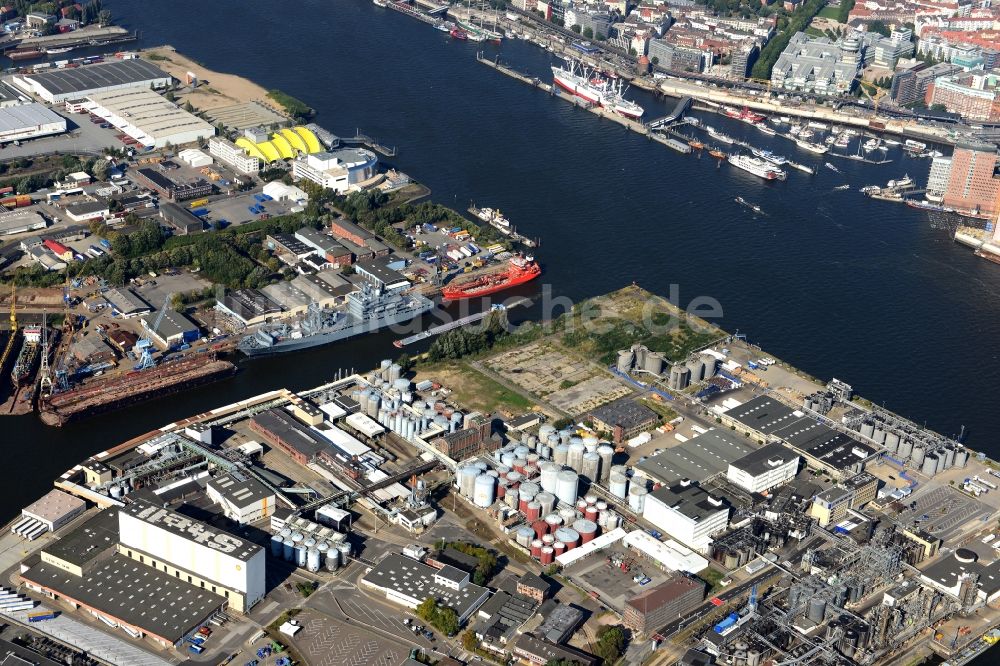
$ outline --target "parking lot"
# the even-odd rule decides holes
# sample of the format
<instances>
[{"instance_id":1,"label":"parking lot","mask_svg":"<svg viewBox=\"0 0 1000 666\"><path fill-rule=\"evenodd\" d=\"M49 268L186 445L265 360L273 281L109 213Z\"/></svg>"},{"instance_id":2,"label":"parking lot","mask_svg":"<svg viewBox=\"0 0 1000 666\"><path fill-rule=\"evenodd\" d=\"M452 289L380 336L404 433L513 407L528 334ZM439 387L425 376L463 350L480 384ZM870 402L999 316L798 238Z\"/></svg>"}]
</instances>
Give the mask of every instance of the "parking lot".
<instances>
[{"instance_id":1,"label":"parking lot","mask_svg":"<svg viewBox=\"0 0 1000 666\"><path fill-rule=\"evenodd\" d=\"M195 274L186 271L182 271L175 275L159 274L157 278L146 281L143 285L135 289L139 296L157 310L162 307L165 300L172 294L183 294L200 291L209 286L210 282L199 277Z\"/></svg>"},{"instance_id":2,"label":"parking lot","mask_svg":"<svg viewBox=\"0 0 1000 666\"><path fill-rule=\"evenodd\" d=\"M908 503L906 509L897 516L903 524L910 524L917 520L920 527L932 534L946 540L956 533L969 521L986 519L992 512L991 507L950 487L938 486L919 491L913 495L911 502L915 503L913 509Z\"/></svg>"},{"instance_id":3,"label":"parking lot","mask_svg":"<svg viewBox=\"0 0 1000 666\"><path fill-rule=\"evenodd\" d=\"M61 108L52 108L51 110L66 118L68 131L64 134L22 141L20 146L6 144L0 152L0 159L6 160L21 157L29 157L46 153L75 153L100 154L105 147L122 148L123 144L116 138L117 132L112 129L106 129L89 121L86 114L70 114Z\"/></svg>"},{"instance_id":4,"label":"parking lot","mask_svg":"<svg viewBox=\"0 0 1000 666\"><path fill-rule=\"evenodd\" d=\"M204 207L209 208L209 214L202 218L207 221L218 222L223 219L228 225L238 225L258 219L258 215L250 212L249 208L258 204L253 193L245 193L222 198L212 201ZM277 201L271 200L262 204L266 213L272 216L287 214L296 204L291 201Z\"/></svg>"},{"instance_id":5,"label":"parking lot","mask_svg":"<svg viewBox=\"0 0 1000 666\"><path fill-rule=\"evenodd\" d=\"M652 562L645 560L626 550L612 549L595 555L582 563L571 567L568 573L572 579L589 591L594 590L598 592L603 602L619 610L623 609L626 601L639 593L663 583L670 575L656 567ZM621 566L613 566L608 558L614 556L621 558L628 570L623 570ZM640 573L649 578L649 582L643 586L634 580Z\"/></svg>"},{"instance_id":6,"label":"parking lot","mask_svg":"<svg viewBox=\"0 0 1000 666\"><path fill-rule=\"evenodd\" d=\"M396 666L403 663L409 656L409 648L406 644L382 638L353 624L306 609L295 618L304 627L290 642L309 665L316 666Z\"/></svg>"}]
</instances>

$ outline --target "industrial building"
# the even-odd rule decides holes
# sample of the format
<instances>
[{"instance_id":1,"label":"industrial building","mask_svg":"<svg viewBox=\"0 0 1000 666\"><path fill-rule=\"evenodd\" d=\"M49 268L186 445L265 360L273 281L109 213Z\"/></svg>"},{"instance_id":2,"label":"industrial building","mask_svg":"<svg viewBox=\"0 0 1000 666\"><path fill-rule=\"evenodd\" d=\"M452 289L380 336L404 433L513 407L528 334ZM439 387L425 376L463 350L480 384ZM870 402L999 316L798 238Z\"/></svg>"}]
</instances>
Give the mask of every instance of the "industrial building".
<instances>
[{"instance_id":1,"label":"industrial building","mask_svg":"<svg viewBox=\"0 0 1000 666\"><path fill-rule=\"evenodd\" d=\"M852 437L834 430L815 418L801 411L793 409L768 396L763 395L721 413L720 418L725 425L730 425L763 443L779 439L803 456L813 466L824 469L841 478L862 471L866 462L874 458L877 452L874 448Z\"/></svg>"},{"instance_id":2,"label":"industrial building","mask_svg":"<svg viewBox=\"0 0 1000 666\"><path fill-rule=\"evenodd\" d=\"M47 227L48 221L37 210L25 209L0 213L0 236L11 235L44 229Z\"/></svg>"},{"instance_id":3,"label":"industrial building","mask_svg":"<svg viewBox=\"0 0 1000 666\"><path fill-rule=\"evenodd\" d=\"M953 553L941 559L924 569L920 577L922 582L943 593L961 600L963 593L972 595L985 603L991 603L1000 598L1000 559L988 565L978 562L978 555L970 549L960 548Z\"/></svg>"},{"instance_id":4,"label":"industrial building","mask_svg":"<svg viewBox=\"0 0 1000 666\"><path fill-rule=\"evenodd\" d=\"M261 167L261 161L259 157L248 155L246 151L224 137L213 136L208 142L209 154L227 165L242 174L253 174L259 172Z\"/></svg>"},{"instance_id":5,"label":"industrial building","mask_svg":"<svg viewBox=\"0 0 1000 666\"><path fill-rule=\"evenodd\" d=\"M179 182L169 177L159 169L144 167L131 172L139 183L173 201L182 201L209 196L213 190L212 184L201 178L194 179L189 182Z\"/></svg>"},{"instance_id":6,"label":"industrial building","mask_svg":"<svg viewBox=\"0 0 1000 666\"><path fill-rule=\"evenodd\" d=\"M626 600L623 616L623 624L634 631L645 633L653 632L663 627L670 621L683 616L701 604L705 594L705 586L704 582L677 573L667 581Z\"/></svg>"},{"instance_id":7,"label":"industrial building","mask_svg":"<svg viewBox=\"0 0 1000 666\"><path fill-rule=\"evenodd\" d=\"M141 319L142 327L160 347L165 349L173 345L194 342L200 335L198 325L185 315L169 308L162 311L163 317L159 318L159 313L153 313Z\"/></svg>"},{"instance_id":8,"label":"industrial building","mask_svg":"<svg viewBox=\"0 0 1000 666\"><path fill-rule=\"evenodd\" d=\"M761 493L791 480L797 474L800 458L787 448L775 442L760 448L729 464L726 478L736 485L754 493Z\"/></svg>"},{"instance_id":9,"label":"industrial building","mask_svg":"<svg viewBox=\"0 0 1000 666\"><path fill-rule=\"evenodd\" d=\"M810 511L810 516L817 519L822 528L839 522L846 516L848 510L861 508L876 497L878 482L876 478L867 472L863 472L839 484L820 493L814 498Z\"/></svg>"},{"instance_id":10,"label":"industrial building","mask_svg":"<svg viewBox=\"0 0 1000 666\"><path fill-rule=\"evenodd\" d=\"M214 136L215 128L207 122L188 112L151 90L128 89L88 94L86 107L89 112L104 119L119 131L133 138L142 146L160 148L170 145L178 146L195 142Z\"/></svg>"},{"instance_id":11,"label":"industrial building","mask_svg":"<svg viewBox=\"0 0 1000 666\"><path fill-rule=\"evenodd\" d=\"M119 543L121 510L112 508L103 511L61 538L45 546L40 553L40 562L24 570L21 575L27 587L56 599L61 599L90 614L110 627L120 628L135 638L147 636L164 647L170 647L226 605L225 598L199 586L198 581L158 569L152 561L137 561L115 551ZM206 559L199 571L212 564Z\"/></svg>"},{"instance_id":12,"label":"industrial building","mask_svg":"<svg viewBox=\"0 0 1000 666\"><path fill-rule=\"evenodd\" d=\"M257 545L155 504L139 499L124 507L119 513L120 553L141 563L147 563L173 577L182 578L226 599L229 608L238 612L247 612L265 596L265 551Z\"/></svg>"},{"instance_id":13,"label":"industrial building","mask_svg":"<svg viewBox=\"0 0 1000 666\"><path fill-rule=\"evenodd\" d=\"M34 74L18 74L11 77L11 82L18 88L51 104L84 98L99 93L132 88L143 89L167 89L172 83L172 76L147 61L139 59L127 59L107 62L73 68L56 69Z\"/></svg>"},{"instance_id":14,"label":"industrial building","mask_svg":"<svg viewBox=\"0 0 1000 666\"><path fill-rule=\"evenodd\" d=\"M511 647L511 653L523 664L529 664L535 666L544 666L550 662L579 664L579 666L597 666L602 663L601 659L570 646L557 644L535 636L530 633L522 633Z\"/></svg>"},{"instance_id":15,"label":"industrial building","mask_svg":"<svg viewBox=\"0 0 1000 666\"><path fill-rule=\"evenodd\" d=\"M110 208L108 203L104 201L80 201L65 206L65 212L67 217L74 222L85 222L93 220L101 220L106 218L110 213Z\"/></svg>"},{"instance_id":16,"label":"industrial building","mask_svg":"<svg viewBox=\"0 0 1000 666\"><path fill-rule=\"evenodd\" d=\"M428 598L435 598L440 605L452 608L456 613L460 624L464 624L470 617L489 597L489 589L470 583L469 574L449 565L436 569L428 565L397 553L389 553L365 574L359 581L359 585L385 595L388 600L412 609Z\"/></svg>"},{"instance_id":17,"label":"industrial building","mask_svg":"<svg viewBox=\"0 0 1000 666\"><path fill-rule=\"evenodd\" d=\"M585 417L591 420L597 430L612 433L613 441L619 443L641 432L655 427L659 420L657 413L651 409L630 398L622 398L601 406L589 412Z\"/></svg>"},{"instance_id":18,"label":"industrial building","mask_svg":"<svg viewBox=\"0 0 1000 666\"><path fill-rule=\"evenodd\" d=\"M707 553L712 540L712 536L722 532L727 528L730 508L723 500L710 494L702 488L687 482L682 482L673 486L665 486L653 491L646 497L642 514L643 518L671 537L701 553Z\"/></svg>"},{"instance_id":19,"label":"industrial building","mask_svg":"<svg viewBox=\"0 0 1000 666\"><path fill-rule=\"evenodd\" d=\"M54 532L74 519L86 510L86 503L81 499L57 489L53 489L41 498L22 510L21 519L12 526L11 532L32 540L47 532Z\"/></svg>"},{"instance_id":20,"label":"industrial building","mask_svg":"<svg viewBox=\"0 0 1000 666\"><path fill-rule=\"evenodd\" d=\"M294 161L292 167L292 174L295 179L306 179L339 193L344 193L358 189L375 176L378 159L373 152L360 148L352 148L312 154Z\"/></svg>"},{"instance_id":21,"label":"industrial building","mask_svg":"<svg viewBox=\"0 0 1000 666\"><path fill-rule=\"evenodd\" d=\"M355 266L355 271L360 277L374 286L391 292L405 289L410 286L410 281L400 273L388 266L389 262L382 258L376 258L370 261L358 262Z\"/></svg>"},{"instance_id":22,"label":"industrial building","mask_svg":"<svg viewBox=\"0 0 1000 666\"><path fill-rule=\"evenodd\" d=\"M22 105L0 108L0 144L9 142L59 134L67 132L67 120L63 117L40 103L31 103Z\"/></svg>"},{"instance_id":23,"label":"industrial building","mask_svg":"<svg viewBox=\"0 0 1000 666\"><path fill-rule=\"evenodd\" d=\"M104 298L111 307L116 315L125 318L130 318L151 312L152 308L129 288L109 288L103 294Z\"/></svg>"},{"instance_id":24,"label":"industrial building","mask_svg":"<svg viewBox=\"0 0 1000 666\"><path fill-rule=\"evenodd\" d=\"M684 479L699 482L703 482L726 471L733 461L740 459L753 451L753 447L743 437L728 430L717 428L712 428L685 441L682 445L660 450L636 463L635 468L637 472L658 483L670 485Z\"/></svg>"},{"instance_id":25,"label":"industrial building","mask_svg":"<svg viewBox=\"0 0 1000 666\"><path fill-rule=\"evenodd\" d=\"M274 492L255 479L240 473L234 472L209 480L206 485L207 496L221 506L226 516L232 520L241 524L245 524L269 517L274 512L276 501Z\"/></svg>"},{"instance_id":26,"label":"industrial building","mask_svg":"<svg viewBox=\"0 0 1000 666\"><path fill-rule=\"evenodd\" d=\"M262 323L282 313L281 306L270 299L257 289L244 289L235 291L227 291L223 298L217 301L215 308L246 326L250 326Z\"/></svg>"}]
</instances>

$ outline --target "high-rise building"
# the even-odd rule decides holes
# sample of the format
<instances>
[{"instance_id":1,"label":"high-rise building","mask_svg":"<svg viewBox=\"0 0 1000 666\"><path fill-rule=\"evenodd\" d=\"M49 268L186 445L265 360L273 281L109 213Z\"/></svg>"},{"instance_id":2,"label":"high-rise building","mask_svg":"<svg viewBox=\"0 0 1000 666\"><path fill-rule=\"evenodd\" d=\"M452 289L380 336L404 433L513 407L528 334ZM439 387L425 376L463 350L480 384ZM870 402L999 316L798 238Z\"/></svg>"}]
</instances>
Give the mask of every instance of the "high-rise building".
<instances>
[{"instance_id":1,"label":"high-rise building","mask_svg":"<svg viewBox=\"0 0 1000 666\"><path fill-rule=\"evenodd\" d=\"M953 154L948 184L943 196L943 205L963 210L972 210L987 214L997 213L998 196L1000 196L1000 177L997 173L997 153L993 146L965 144L957 146Z\"/></svg>"}]
</instances>

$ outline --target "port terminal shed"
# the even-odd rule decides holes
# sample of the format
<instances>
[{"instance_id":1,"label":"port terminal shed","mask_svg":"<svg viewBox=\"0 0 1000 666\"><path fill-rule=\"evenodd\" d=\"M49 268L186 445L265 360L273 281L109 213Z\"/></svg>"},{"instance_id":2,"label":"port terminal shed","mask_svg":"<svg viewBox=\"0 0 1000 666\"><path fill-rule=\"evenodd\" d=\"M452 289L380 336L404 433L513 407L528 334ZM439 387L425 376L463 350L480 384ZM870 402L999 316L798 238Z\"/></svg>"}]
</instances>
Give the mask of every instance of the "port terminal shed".
<instances>
[{"instance_id":1,"label":"port terminal shed","mask_svg":"<svg viewBox=\"0 0 1000 666\"><path fill-rule=\"evenodd\" d=\"M16 88L35 96L51 104L84 98L92 94L132 88L144 89L167 89L172 83L172 77L156 66L140 59L130 59L83 66L76 68L57 69L35 74L18 74L11 77L10 81Z\"/></svg>"},{"instance_id":2,"label":"port terminal shed","mask_svg":"<svg viewBox=\"0 0 1000 666\"><path fill-rule=\"evenodd\" d=\"M654 562L662 569L692 573L698 573L710 565L708 560L690 549L671 539L661 541L641 530L634 530L623 537L623 545L633 550Z\"/></svg>"},{"instance_id":3,"label":"port terminal shed","mask_svg":"<svg viewBox=\"0 0 1000 666\"><path fill-rule=\"evenodd\" d=\"M60 134L67 131L67 119L40 103L31 103L22 105L4 108L0 108L0 143L4 143Z\"/></svg>"},{"instance_id":4,"label":"port terminal shed","mask_svg":"<svg viewBox=\"0 0 1000 666\"><path fill-rule=\"evenodd\" d=\"M828 471L839 478L845 478L863 470L865 463L877 456L877 451L872 447L832 428L818 418L787 406L768 396L759 396L719 414L723 424L733 426L738 430L763 443L781 441L805 458L811 465Z\"/></svg>"},{"instance_id":5,"label":"port terminal shed","mask_svg":"<svg viewBox=\"0 0 1000 666\"><path fill-rule=\"evenodd\" d=\"M168 308L163 313L163 318L159 319L159 313L152 313L142 318L141 322L144 330L148 332L154 341L164 348L177 344L189 343L198 339L200 335L198 326L184 314ZM156 324L158 318L160 324Z\"/></svg>"},{"instance_id":6,"label":"port terminal shed","mask_svg":"<svg viewBox=\"0 0 1000 666\"><path fill-rule=\"evenodd\" d=\"M5 235L11 235L45 229L49 223L44 216L36 210L26 209L7 212L0 213L0 236Z\"/></svg>"},{"instance_id":7,"label":"port terminal shed","mask_svg":"<svg viewBox=\"0 0 1000 666\"><path fill-rule=\"evenodd\" d=\"M635 468L638 472L656 482L669 485L685 478L694 481L703 482L726 471L731 463L749 454L754 450L750 443L741 436L726 429L711 428L678 446L661 450L636 463Z\"/></svg>"},{"instance_id":8,"label":"port terminal shed","mask_svg":"<svg viewBox=\"0 0 1000 666\"><path fill-rule=\"evenodd\" d=\"M41 498L22 510L21 519L12 528L12 532L28 537L33 532L37 532L39 536L46 531L54 532L74 519L86 510L86 504L84 500L57 489L52 489Z\"/></svg>"},{"instance_id":9,"label":"port terminal shed","mask_svg":"<svg viewBox=\"0 0 1000 666\"><path fill-rule=\"evenodd\" d=\"M215 136L215 128L207 122L188 112L151 90L134 88L89 94L85 106L89 112L104 119L118 130L134 139L142 146L160 148L170 145L185 145ZM211 162L207 155L201 154L207 159Z\"/></svg>"}]
</instances>

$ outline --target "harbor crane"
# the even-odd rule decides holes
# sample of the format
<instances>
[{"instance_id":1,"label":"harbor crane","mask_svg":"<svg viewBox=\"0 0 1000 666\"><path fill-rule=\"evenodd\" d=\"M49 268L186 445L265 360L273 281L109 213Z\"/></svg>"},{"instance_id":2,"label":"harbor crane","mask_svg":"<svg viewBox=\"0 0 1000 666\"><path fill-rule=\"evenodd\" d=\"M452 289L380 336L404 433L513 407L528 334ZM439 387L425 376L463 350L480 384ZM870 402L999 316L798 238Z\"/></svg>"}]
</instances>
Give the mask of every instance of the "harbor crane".
<instances>
[{"instance_id":1,"label":"harbor crane","mask_svg":"<svg viewBox=\"0 0 1000 666\"><path fill-rule=\"evenodd\" d=\"M0 368L4 367L8 359L15 344L18 330L16 311L16 286L12 284L10 314L10 336L0 358Z\"/></svg>"},{"instance_id":2,"label":"harbor crane","mask_svg":"<svg viewBox=\"0 0 1000 666\"><path fill-rule=\"evenodd\" d=\"M153 333L158 330L164 318L173 294L167 294L164 301L163 305L157 315L154 323L151 326L147 317L146 322L146 333L137 341L135 346L139 354L138 362L134 367L135 370L146 370L155 366L156 362L153 357L153 351L155 351L155 347L151 337Z\"/></svg>"}]
</instances>

